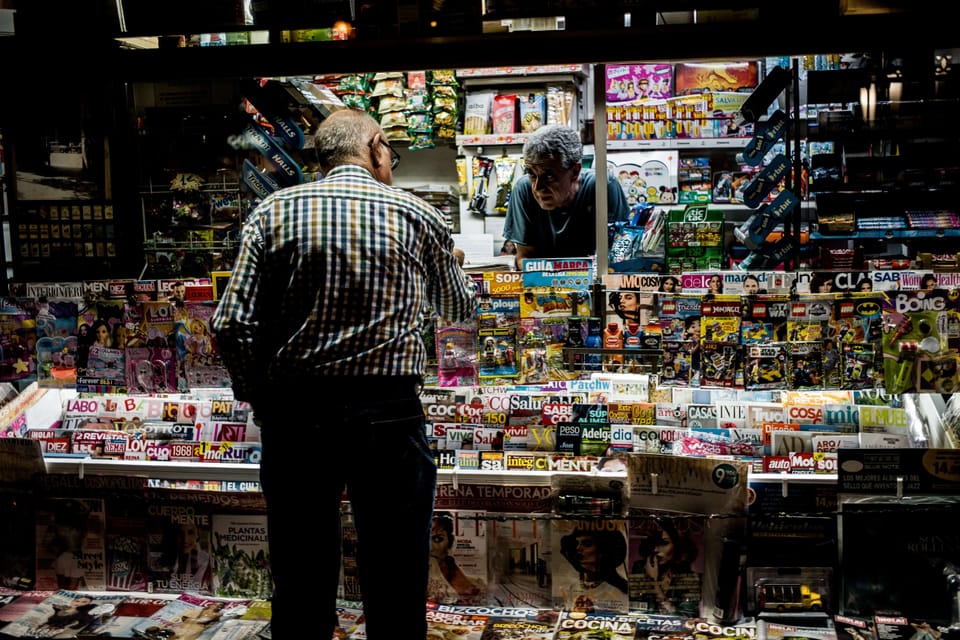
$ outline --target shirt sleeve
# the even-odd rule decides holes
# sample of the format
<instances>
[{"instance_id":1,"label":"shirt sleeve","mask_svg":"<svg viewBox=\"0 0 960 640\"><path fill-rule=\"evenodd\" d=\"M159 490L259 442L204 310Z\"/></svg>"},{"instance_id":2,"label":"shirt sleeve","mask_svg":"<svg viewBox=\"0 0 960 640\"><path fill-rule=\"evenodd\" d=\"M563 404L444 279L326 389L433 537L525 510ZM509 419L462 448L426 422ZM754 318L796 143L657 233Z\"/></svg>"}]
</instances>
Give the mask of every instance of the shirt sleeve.
<instances>
[{"instance_id":1,"label":"shirt sleeve","mask_svg":"<svg viewBox=\"0 0 960 640\"><path fill-rule=\"evenodd\" d=\"M463 270L453 252L454 242L448 231L443 227L439 227L436 234L437 242L436 262L435 267L429 275L428 295L437 313L447 321L461 321L474 317L477 305L474 281Z\"/></svg>"},{"instance_id":2,"label":"shirt sleeve","mask_svg":"<svg viewBox=\"0 0 960 640\"><path fill-rule=\"evenodd\" d=\"M263 215L255 210L242 229L240 250L226 288L212 319L212 325L224 364L231 375L231 383L236 399L254 403L254 381L265 372L257 356L254 342L260 322L258 266L263 258Z\"/></svg>"},{"instance_id":3,"label":"shirt sleeve","mask_svg":"<svg viewBox=\"0 0 960 640\"><path fill-rule=\"evenodd\" d=\"M529 224L532 198L529 180L525 174L516 180L512 188L507 207L507 211L502 232L503 238L519 244L526 245L536 244L536 240L530 237L529 230L532 226Z\"/></svg>"}]
</instances>

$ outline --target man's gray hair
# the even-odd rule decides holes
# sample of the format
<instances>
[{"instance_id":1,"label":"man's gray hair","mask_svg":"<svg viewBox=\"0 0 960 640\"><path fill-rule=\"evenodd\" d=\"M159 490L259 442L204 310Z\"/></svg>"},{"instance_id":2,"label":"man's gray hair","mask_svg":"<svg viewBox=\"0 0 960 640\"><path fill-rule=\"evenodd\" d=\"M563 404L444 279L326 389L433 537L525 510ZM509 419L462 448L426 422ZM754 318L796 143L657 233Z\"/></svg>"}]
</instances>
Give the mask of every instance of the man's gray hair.
<instances>
[{"instance_id":1,"label":"man's gray hair","mask_svg":"<svg viewBox=\"0 0 960 640\"><path fill-rule=\"evenodd\" d=\"M364 112L352 109L342 109L331 114L320 124L314 137L314 145L317 158L323 166L336 167L350 160L363 157L372 138L380 129L377 121Z\"/></svg>"},{"instance_id":2,"label":"man's gray hair","mask_svg":"<svg viewBox=\"0 0 960 640\"><path fill-rule=\"evenodd\" d=\"M539 128L529 135L523 146L522 152L525 164L539 164L553 160L560 160L563 169L569 169L582 160L583 148L579 132L571 127L560 125L546 125Z\"/></svg>"}]
</instances>

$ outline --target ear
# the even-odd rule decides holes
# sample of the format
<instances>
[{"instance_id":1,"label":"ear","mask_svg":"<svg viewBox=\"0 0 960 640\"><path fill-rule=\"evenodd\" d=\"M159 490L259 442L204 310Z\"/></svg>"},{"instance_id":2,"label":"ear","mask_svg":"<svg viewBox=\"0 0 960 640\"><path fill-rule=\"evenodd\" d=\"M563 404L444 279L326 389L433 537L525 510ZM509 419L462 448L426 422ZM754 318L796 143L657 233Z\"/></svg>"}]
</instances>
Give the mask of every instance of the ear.
<instances>
[{"instance_id":1,"label":"ear","mask_svg":"<svg viewBox=\"0 0 960 640\"><path fill-rule=\"evenodd\" d=\"M375 169L380 169L384 163L382 159L385 156L382 152L383 142L383 138L382 134L378 132L374 136L369 146L370 158L371 166Z\"/></svg>"}]
</instances>

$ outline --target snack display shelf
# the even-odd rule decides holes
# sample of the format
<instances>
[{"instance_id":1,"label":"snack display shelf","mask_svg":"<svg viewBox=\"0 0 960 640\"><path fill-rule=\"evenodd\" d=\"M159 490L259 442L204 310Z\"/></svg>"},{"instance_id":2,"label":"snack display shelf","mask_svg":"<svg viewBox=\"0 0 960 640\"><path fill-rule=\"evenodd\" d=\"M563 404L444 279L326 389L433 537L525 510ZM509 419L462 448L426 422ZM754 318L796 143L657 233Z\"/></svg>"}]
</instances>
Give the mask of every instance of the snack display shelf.
<instances>
[{"instance_id":1,"label":"snack display shelf","mask_svg":"<svg viewBox=\"0 0 960 640\"><path fill-rule=\"evenodd\" d=\"M459 146L476 146L499 145L522 145L530 134L524 133L503 133L501 134L488 134L456 135L456 144Z\"/></svg>"},{"instance_id":2,"label":"snack display shelf","mask_svg":"<svg viewBox=\"0 0 960 640\"><path fill-rule=\"evenodd\" d=\"M586 78L589 73L589 65L579 64L556 64L552 65L514 66L475 68L464 68L456 70L456 76L461 79L495 77L499 80L509 77L520 77L564 74L568 75L573 74Z\"/></svg>"}]
</instances>

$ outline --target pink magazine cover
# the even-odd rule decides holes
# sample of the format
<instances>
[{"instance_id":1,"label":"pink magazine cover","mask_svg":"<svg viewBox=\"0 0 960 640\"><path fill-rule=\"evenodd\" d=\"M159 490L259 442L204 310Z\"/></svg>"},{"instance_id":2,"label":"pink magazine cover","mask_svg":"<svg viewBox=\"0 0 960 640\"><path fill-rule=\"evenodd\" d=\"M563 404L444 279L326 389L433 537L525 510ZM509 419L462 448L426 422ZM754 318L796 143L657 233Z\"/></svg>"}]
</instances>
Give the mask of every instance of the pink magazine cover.
<instances>
[{"instance_id":1,"label":"pink magazine cover","mask_svg":"<svg viewBox=\"0 0 960 640\"><path fill-rule=\"evenodd\" d=\"M174 349L163 347L128 347L126 354L126 379L129 394L172 393L178 391L177 363Z\"/></svg>"}]
</instances>

